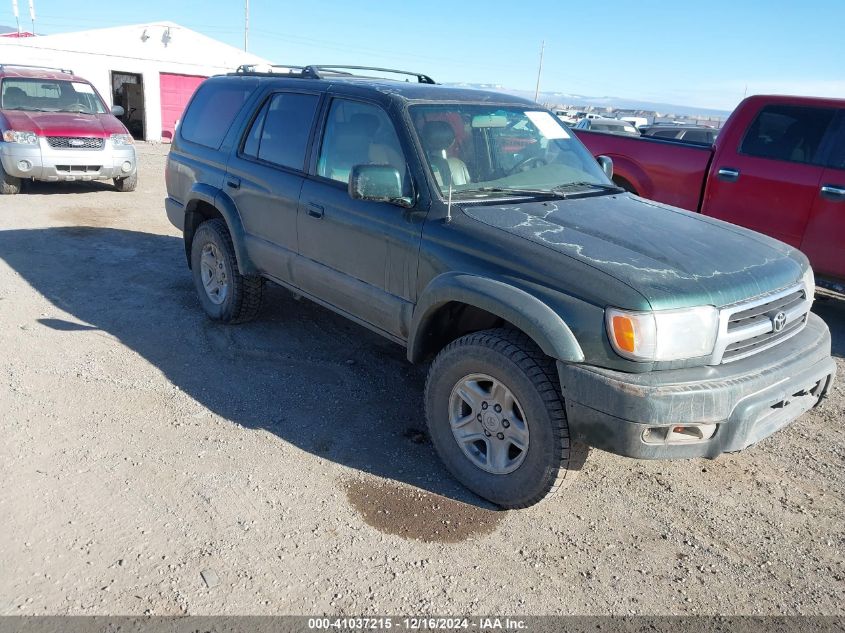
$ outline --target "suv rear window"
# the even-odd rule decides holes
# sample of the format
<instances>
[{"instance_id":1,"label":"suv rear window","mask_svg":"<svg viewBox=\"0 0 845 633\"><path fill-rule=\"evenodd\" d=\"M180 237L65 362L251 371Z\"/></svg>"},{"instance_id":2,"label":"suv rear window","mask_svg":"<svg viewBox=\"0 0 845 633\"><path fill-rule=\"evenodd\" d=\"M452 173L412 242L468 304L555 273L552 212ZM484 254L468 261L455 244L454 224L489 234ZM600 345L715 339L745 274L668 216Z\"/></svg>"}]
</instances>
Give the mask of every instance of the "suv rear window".
<instances>
[{"instance_id":1,"label":"suv rear window","mask_svg":"<svg viewBox=\"0 0 845 633\"><path fill-rule=\"evenodd\" d=\"M180 136L186 140L214 149L218 149L226 135L235 117L254 90L255 82L214 82L202 84L198 89L183 117L180 127Z\"/></svg>"},{"instance_id":2,"label":"suv rear window","mask_svg":"<svg viewBox=\"0 0 845 633\"><path fill-rule=\"evenodd\" d=\"M817 154L825 133L831 122L835 113L833 109L807 107L774 105L764 107L751 125L743 140L740 152L748 155L778 160L814 164L820 160Z\"/></svg>"}]
</instances>

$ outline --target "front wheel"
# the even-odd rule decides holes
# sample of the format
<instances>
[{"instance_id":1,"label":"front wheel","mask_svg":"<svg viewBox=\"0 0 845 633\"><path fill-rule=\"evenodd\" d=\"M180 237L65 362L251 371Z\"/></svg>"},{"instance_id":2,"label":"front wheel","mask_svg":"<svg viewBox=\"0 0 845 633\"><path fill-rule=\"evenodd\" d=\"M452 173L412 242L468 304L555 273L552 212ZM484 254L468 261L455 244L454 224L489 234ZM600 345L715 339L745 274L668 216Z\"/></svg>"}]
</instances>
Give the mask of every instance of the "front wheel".
<instances>
[{"instance_id":1,"label":"front wheel","mask_svg":"<svg viewBox=\"0 0 845 633\"><path fill-rule=\"evenodd\" d=\"M457 339L439 353L429 370L425 396L427 422L433 445L446 466L461 483L480 496L504 508L523 508L543 500L574 479L586 459L588 447L570 441L569 430L554 364L524 333L502 328L473 333Z\"/></svg>"},{"instance_id":2,"label":"front wheel","mask_svg":"<svg viewBox=\"0 0 845 633\"><path fill-rule=\"evenodd\" d=\"M18 194L21 189L21 179L19 178L8 175L3 168L2 164L0 162L0 195L9 195Z\"/></svg>"},{"instance_id":3,"label":"front wheel","mask_svg":"<svg viewBox=\"0 0 845 633\"><path fill-rule=\"evenodd\" d=\"M116 178L112 180L117 191L124 192L129 192L133 191L137 188L138 180L138 171L129 176L124 178Z\"/></svg>"}]
</instances>

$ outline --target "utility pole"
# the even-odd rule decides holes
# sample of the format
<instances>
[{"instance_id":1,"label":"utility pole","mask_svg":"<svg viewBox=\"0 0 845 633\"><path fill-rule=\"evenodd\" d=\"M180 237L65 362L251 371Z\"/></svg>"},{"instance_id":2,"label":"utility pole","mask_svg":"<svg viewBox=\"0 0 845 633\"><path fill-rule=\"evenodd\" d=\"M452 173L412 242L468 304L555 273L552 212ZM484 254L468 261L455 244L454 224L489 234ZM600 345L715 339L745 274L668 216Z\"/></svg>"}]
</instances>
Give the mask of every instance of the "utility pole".
<instances>
[{"instance_id":1,"label":"utility pole","mask_svg":"<svg viewBox=\"0 0 845 633\"><path fill-rule=\"evenodd\" d=\"M21 34L21 29L19 15L18 0L12 0L13 13L16 19L18 36L22 35Z\"/></svg>"},{"instance_id":2,"label":"utility pole","mask_svg":"<svg viewBox=\"0 0 845 633\"><path fill-rule=\"evenodd\" d=\"M35 24L36 16L34 6L34 0L29 0L29 11L31 19L32 25L32 35L34 36L36 35L35 28Z\"/></svg>"},{"instance_id":3,"label":"utility pole","mask_svg":"<svg viewBox=\"0 0 845 633\"><path fill-rule=\"evenodd\" d=\"M540 86L540 82L542 70L544 51L545 41L544 43L544 39L541 44L538 73L537 76L537 81L535 91L534 101L536 102L538 99Z\"/></svg>"},{"instance_id":4,"label":"utility pole","mask_svg":"<svg viewBox=\"0 0 845 633\"><path fill-rule=\"evenodd\" d=\"M249 26L249 0L245 0L245 19L244 42L244 52L248 51Z\"/></svg>"}]
</instances>

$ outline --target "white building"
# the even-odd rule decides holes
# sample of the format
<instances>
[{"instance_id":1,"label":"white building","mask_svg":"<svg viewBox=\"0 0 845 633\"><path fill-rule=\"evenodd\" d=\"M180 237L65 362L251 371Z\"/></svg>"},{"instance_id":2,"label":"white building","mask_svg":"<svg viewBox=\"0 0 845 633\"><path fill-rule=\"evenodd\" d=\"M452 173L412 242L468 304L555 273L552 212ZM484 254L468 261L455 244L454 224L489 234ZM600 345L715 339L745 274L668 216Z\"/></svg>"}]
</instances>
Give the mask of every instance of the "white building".
<instances>
[{"instance_id":1,"label":"white building","mask_svg":"<svg viewBox=\"0 0 845 633\"><path fill-rule=\"evenodd\" d=\"M22 64L67 69L92 82L109 105L122 105L125 109L124 122L136 138L154 141L168 141L172 139L174 127L196 86L206 77L232 71L242 64L267 64L264 59L170 22L161 22L60 34L20 38L0 38L0 64Z\"/></svg>"}]
</instances>

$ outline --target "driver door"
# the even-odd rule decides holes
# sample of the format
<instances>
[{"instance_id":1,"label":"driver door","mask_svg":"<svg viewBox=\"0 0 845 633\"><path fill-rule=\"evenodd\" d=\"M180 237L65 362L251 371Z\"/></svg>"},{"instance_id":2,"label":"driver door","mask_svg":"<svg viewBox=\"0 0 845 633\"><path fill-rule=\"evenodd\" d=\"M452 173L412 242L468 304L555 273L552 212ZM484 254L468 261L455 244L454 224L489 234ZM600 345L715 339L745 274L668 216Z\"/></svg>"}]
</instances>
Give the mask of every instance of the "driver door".
<instances>
[{"instance_id":1,"label":"driver door","mask_svg":"<svg viewBox=\"0 0 845 633\"><path fill-rule=\"evenodd\" d=\"M299 258L296 274L300 288L360 321L403 342L407 337L407 327L415 296L417 261L424 213L387 203L352 199L347 191L349 174L354 164L387 164L398 168L409 191L410 184L405 153L390 117L384 109L374 103L334 97L327 107L312 175L304 183L300 197L298 217Z\"/></svg>"}]
</instances>

